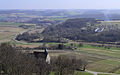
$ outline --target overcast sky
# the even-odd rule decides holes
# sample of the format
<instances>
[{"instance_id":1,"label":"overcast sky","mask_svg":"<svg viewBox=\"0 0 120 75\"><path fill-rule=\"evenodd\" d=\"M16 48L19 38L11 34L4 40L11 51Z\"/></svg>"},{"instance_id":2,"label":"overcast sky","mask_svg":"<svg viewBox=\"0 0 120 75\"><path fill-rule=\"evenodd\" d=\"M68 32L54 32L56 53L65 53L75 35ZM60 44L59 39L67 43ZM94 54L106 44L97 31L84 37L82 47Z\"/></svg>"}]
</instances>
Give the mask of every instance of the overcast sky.
<instances>
[{"instance_id":1,"label":"overcast sky","mask_svg":"<svg viewBox=\"0 0 120 75\"><path fill-rule=\"evenodd\" d=\"M120 0L0 0L0 9L120 9Z\"/></svg>"}]
</instances>

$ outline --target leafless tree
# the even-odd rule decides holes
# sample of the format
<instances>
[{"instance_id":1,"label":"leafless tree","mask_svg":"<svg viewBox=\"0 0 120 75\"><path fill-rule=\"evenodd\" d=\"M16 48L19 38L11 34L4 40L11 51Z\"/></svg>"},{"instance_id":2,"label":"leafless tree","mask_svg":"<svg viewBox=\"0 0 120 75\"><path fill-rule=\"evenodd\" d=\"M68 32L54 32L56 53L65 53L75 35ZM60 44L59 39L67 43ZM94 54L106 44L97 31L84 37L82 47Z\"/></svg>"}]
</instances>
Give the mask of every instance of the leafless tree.
<instances>
[{"instance_id":1,"label":"leafless tree","mask_svg":"<svg viewBox=\"0 0 120 75\"><path fill-rule=\"evenodd\" d=\"M27 74L32 75L34 67L35 61L34 62L34 57L30 56L26 56L28 55L22 53L19 51L18 51L13 47L7 43L4 43L0 45L0 68L1 66L0 71L1 73L3 71L5 74L10 75L29 75Z\"/></svg>"},{"instance_id":2,"label":"leafless tree","mask_svg":"<svg viewBox=\"0 0 120 75\"><path fill-rule=\"evenodd\" d=\"M40 58L36 58L32 55L26 54L27 53L22 53L22 51L16 49L16 47L14 47L11 45L7 43L4 43L0 45L0 74L1 72L8 75L33 75L33 73L36 73L36 75L49 75L51 71L56 73L56 75L65 75L74 74L75 70L84 71L86 67L87 63L84 61L80 59L76 59L75 57L70 58L70 57L66 55L67 56L61 55L63 56L59 56L55 59L51 60L52 61L49 65L44 59Z\"/></svg>"},{"instance_id":3,"label":"leafless tree","mask_svg":"<svg viewBox=\"0 0 120 75\"><path fill-rule=\"evenodd\" d=\"M58 56L57 58L53 60L52 64L53 68L53 70L56 74L57 75L67 75L72 74L73 75L76 70L83 71L85 70L87 64L86 61L80 60L82 59L77 59L74 57L71 58L66 55L64 56L63 54L62 56Z\"/></svg>"}]
</instances>

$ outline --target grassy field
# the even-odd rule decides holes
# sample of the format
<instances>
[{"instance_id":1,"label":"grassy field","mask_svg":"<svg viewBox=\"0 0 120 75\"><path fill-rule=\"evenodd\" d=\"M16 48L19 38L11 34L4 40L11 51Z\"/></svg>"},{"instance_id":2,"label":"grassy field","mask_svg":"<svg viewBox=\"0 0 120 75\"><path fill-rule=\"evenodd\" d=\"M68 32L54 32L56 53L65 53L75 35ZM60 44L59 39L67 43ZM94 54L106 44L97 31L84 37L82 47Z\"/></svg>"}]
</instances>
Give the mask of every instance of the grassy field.
<instances>
[{"instance_id":1,"label":"grassy field","mask_svg":"<svg viewBox=\"0 0 120 75\"><path fill-rule=\"evenodd\" d=\"M97 26L106 25L106 26L109 25L116 25L117 24L120 29L120 21L103 21L99 24L97 24Z\"/></svg>"},{"instance_id":2,"label":"grassy field","mask_svg":"<svg viewBox=\"0 0 120 75\"><path fill-rule=\"evenodd\" d=\"M1 27L0 28L0 43L5 42L11 41L16 35L17 34L24 31L26 30L21 28L15 27L8 27L4 26L6 27L3 26Z\"/></svg>"},{"instance_id":3,"label":"grassy field","mask_svg":"<svg viewBox=\"0 0 120 75\"><path fill-rule=\"evenodd\" d=\"M24 23L19 23L7 22L0 22L0 26L15 26L24 25Z\"/></svg>"},{"instance_id":4,"label":"grassy field","mask_svg":"<svg viewBox=\"0 0 120 75\"><path fill-rule=\"evenodd\" d=\"M16 35L17 34L24 31L24 29L18 27L19 25L23 25L23 23L19 23L5 22L0 22L0 43L5 42L7 42L13 39Z\"/></svg>"},{"instance_id":5,"label":"grassy field","mask_svg":"<svg viewBox=\"0 0 120 75\"><path fill-rule=\"evenodd\" d=\"M84 48L79 48L77 51L84 55L88 61L89 62L90 62L87 69L89 70L101 72L107 72L116 73L120 73L120 49L119 48L115 50L113 49L107 49L97 48L99 49L92 47L94 48L88 47L82 47ZM94 60L94 56L96 60L97 58L98 60L99 61ZM90 59L91 58L93 59Z\"/></svg>"},{"instance_id":6,"label":"grassy field","mask_svg":"<svg viewBox=\"0 0 120 75\"><path fill-rule=\"evenodd\" d=\"M120 69L116 70L118 71L115 71L116 74L120 74Z\"/></svg>"},{"instance_id":7,"label":"grassy field","mask_svg":"<svg viewBox=\"0 0 120 75\"><path fill-rule=\"evenodd\" d=\"M112 75L110 74L97 74L100 75Z\"/></svg>"},{"instance_id":8,"label":"grassy field","mask_svg":"<svg viewBox=\"0 0 120 75\"><path fill-rule=\"evenodd\" d=\"M69 52L71 51L67 52L69 51L64 52L60 51L62 52L52 52L51 51L50 56L52 56L67 55L71 57L73 56L77 56L75 57L78 58L83 59L89 62L88 63L87 69L93 71L102 72L115 73L120 74L120 49L118 48L106 49L98 47L94 47L89 45L84 45L86 46L80 47L76 50L74 51L76 52ZM67 45L69 45L68 43Z\"/></svg>"},{"instance_id":9,"label":"grassy field","mask_svg":"<svg viewBox=\"0 0 120 75\"><path fill-rule=\"evenodd\" d=\"M91 64L90 64L88 69L92 70L95 71L93 70L100 72L98 71L105 72L114 72L114 68L115 69L120 66L120 64L119 66L120 62L119 61L107 60L100 60L102 61L95 62Z\"/></svg>"},{"instance_id":10,"label":"grassy field","mask_svg":"<svg viewBox=\"0 0 120 75\"><path fill-rule=\"evenodd\" d=\"M111 24L109 25L115 25L116 24L120 25L120 21L103 21L102 24L107 25Z\"/></svg>"},{"instance_id":11,"label":"grassy field","mask_svg":"<svg viewBox=\"0 0 120 75\"><path fill-rule=\"evenodd\" d=\"M76 71L74 75L93 75L93 74L86 72L78 72ZM49 75L55 75L53 72Z\"/></svg>"},{"instance_id":12,"label":"grassy field","mask_svg":"<svg viewBox=\"0 0 120 75\"><path fill-rule=\"evenodd\" d=\"M107 49L103 47L99 47L88 45L83 45L83 47L78 47L76 51L75 49L75 52L68 51L52 52L49 53L51 57L62 55L67 55L71 57L72 56L76 56L77 58L86 59L84 60L88 61L89 65L88 63L87 69L92 71L105 72L116 73L120 74L120 48L114 48L114 47L110 49ZM29 47L33 48L31 47L36 47L44 43L22 43L10 41L13 43L18 44L16 45L25 47ZM54 44L60 44L58 43L46 43L47 45L51 44L49 45ZM71 44L67 43L69 44L66 43L65 45L69 46ZM76 46L77 48L77 43Z\"/></svg>"},{"instance_id":13,"label":"grassy field","mask_svg":"<svg viewBox=\"0 0 120 75\"><path fill-rule=\"evenodd\" d=\"M88 61L89 65L88 63L87 69L93 71L104 72L108 72L120 74L120 48L117 48L113 47L109 49L103 48L105 47L100 47L88 45L83 45L83 47L78 47L78 46L76 43L75 46L77 47L77 51L76 49L75 52L68 51L54 52L50 52L50 56L68 55L71 57L74 56L76 56L76 58L80 58L85 60ZM29 47L34 48L32 47L37 47L42 44L44 43L41 43L31 43L17 42L13 41L13 39L18 33L26 31L27 30L18 27L14 27L12 26L17 26L21 24L17 23L19 24L13 23L6 23L2 22L2 24L0 21L0 43L4 42L8 42L16 44L18 46ZM81 73L83 74L79 73L74 74L76 75L93 75L85 72ZM51 45L51 44L55 45L60 43L45 43L46 44ZM66 46L70 46L70 44L68 43L65 44ZM103 74L98 74L101 75L105 75ZM10 24L12 27L9 26ZM3 26L6 25L5 27ZM55 74L50 74L53 75ZM8 27L7 26L8 24Z\"/></svg>"},{"instance_id":14,"label":"grassy field","mask_svg":"<svg viewBox=\"0 0 120 75\"><path fill-rule=\"evenodd\" d=\"M97 49L106 50L106 48L105 47L101 47L88 45L83 45L84 48L92 48ZM120 50L120 48L112 47L108 50Z\"/></svg>"}]
</instances>

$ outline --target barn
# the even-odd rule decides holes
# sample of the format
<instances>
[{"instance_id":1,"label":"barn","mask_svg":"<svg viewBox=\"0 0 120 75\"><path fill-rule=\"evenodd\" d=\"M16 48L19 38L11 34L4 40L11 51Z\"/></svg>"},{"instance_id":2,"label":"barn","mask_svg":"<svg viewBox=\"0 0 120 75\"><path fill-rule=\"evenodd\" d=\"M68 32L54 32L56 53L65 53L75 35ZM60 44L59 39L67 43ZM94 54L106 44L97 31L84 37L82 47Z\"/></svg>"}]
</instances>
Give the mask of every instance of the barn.
<instances>
[{"instance_id":1,"label":"barn","mask_svg":"<svg viewBox=\"0 0 120 75\"><path fill-rule=\"evenodd\" d=\"M43 50L45 51L32 51L34 52L30 54L34 55L37 59L41 58L47 62L49 65L50 63L50 57L47 49Z\"/></svg>"}]
</instances>

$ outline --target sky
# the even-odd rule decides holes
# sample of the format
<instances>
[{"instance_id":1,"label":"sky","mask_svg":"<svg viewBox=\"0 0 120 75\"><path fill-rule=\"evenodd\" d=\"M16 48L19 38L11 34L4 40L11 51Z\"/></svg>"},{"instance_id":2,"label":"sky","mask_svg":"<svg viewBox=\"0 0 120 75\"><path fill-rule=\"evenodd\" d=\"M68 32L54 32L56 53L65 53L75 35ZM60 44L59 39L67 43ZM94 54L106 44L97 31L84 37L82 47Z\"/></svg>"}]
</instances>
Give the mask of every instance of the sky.
<instances>
[{"instance_id":1,"label":"sky","mask_svg":"<svg viewBox=\"0 0 120 75\"><path fill-rule=\"evenodd\" d=\"M120 0L0 0L0 9L120 9Z\"/></svg>"}]
</instances>

